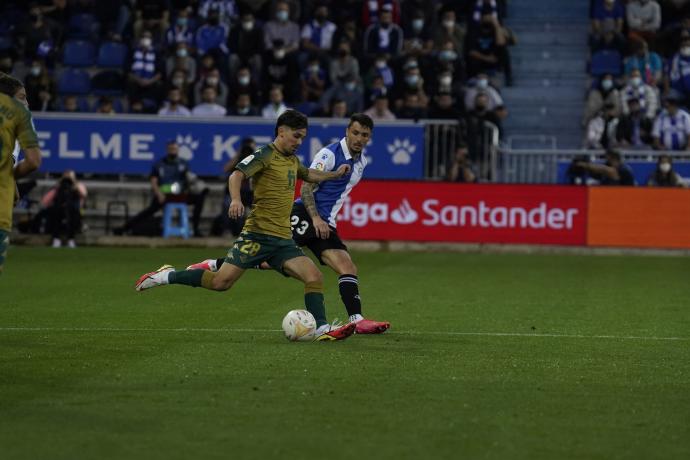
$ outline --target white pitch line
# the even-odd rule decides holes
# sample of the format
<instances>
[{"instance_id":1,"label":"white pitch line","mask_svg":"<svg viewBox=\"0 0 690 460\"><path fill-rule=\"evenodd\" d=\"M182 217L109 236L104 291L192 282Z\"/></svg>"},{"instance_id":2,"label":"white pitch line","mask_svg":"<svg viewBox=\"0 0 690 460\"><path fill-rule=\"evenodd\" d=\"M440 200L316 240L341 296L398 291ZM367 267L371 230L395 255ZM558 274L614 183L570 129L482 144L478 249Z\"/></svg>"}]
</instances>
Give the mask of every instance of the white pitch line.
<instances>
[{"instance_id":1,"label":"white pitch line","mask_svg":"<svg viewBox=\"0 0 690 460\"><path fill-rule=\"evenodd\" d=\"M566 334L544 333L522 333L500 332L465 332L443 331L389 331L385 335L429 335L452 336L515 337L554 338L577 339L635 340L645 341L690 341L690 337L627 336L603 335ZM283 332L279 329L221 328L88 328L66 327L0 327L0 332L97 332L120 333L175 332L200 332L223 333L274 333Z\"/></svg>"}]
</instances>

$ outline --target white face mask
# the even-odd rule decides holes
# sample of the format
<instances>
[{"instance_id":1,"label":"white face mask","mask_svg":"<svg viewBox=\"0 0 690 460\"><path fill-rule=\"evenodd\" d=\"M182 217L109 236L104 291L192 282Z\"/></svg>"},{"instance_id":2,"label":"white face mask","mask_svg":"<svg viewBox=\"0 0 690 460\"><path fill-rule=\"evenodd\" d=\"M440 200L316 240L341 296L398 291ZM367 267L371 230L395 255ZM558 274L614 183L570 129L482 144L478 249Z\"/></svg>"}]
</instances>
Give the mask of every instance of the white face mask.
<instances>
[{"instance_id":1,"label":"white face mask","mask_svg":"<svg viewBox=\"0 0 690 460\"><path fill-rule=\"evenodd\" d=\"M252 30L254 26L254 22L252 21L244 21L246 22L242 22L242 28L246 31L250 31Z\"/></svg>"},{"instance_id":2,"label":"white face mask","mask_svg":"<svg viewBox=\"0 0 690 460\"><path fill-rule=\"evenodd\" d=\"M178 88L183 86L184 84L184 79L180 78L175 78L173 79L172 80L173 86L178 87Z\"/></svg>"},{"instance_id":3,"label":"white face mask","mask_svg":"<svg viewBox=\"0 0 690 460\"><path fill-rule=\"evenodd\" d=\"M446 86L448 86L452 84L452 77L450 76L442 76L440 79L440 81L441 85Z\"/></svg>"},{"instance_id":4,"label":"white face mask","mask_svg":"<svg viewBox=\"0 0 690 460\"><path fill-rule=\"evenodd\" d=\"M147 48L151 47L152 43L152 39L147 37L145 37L140 40L140 45L145 48Z\"/></svg>"},{"instance_id":5,"label":"white face mask","mask_svg":"<svg viewBox=\"0 0 690 460\"><path fill-rule=\"evenodd\" d=\"M241 76L238 78L238 82L242 85L248 85L250 81L250 77L248 76Z\"/></svg>"},{"instance_id":6,"label":"white face mask","mask_svg":"<svg viewBox=\"0 0 690 460\"><path fill-rule=\"evenodd\" d=\"M606 91L612 88L613 87L613 83L612 80L606 79L601 82L602 89L606 90Z\"/></svg>"},{"instance_id":7,"label":"white face mask","mask_svg":"<svg viewBox=\"0 0 690 460\"><path fill-rule=\"evenodd\" d=\"M284 10L281 10L276 13L276 18L280 21L287 21L289 16L289 14L288 12Z\"/></svg>"},{"instance_id":8,"label":"white face mask","mask_svg":"<svg viewBox=\"0 0 690 460\"><path fill-rule=\"evenodd\" d=\"M455 21L451 20L444 20L443 23L442 23L445 28L450 29L454 28L455 24Z\"/></svg>"},{"instance_id":9,"label":"white face mask","mask_svg":"<svg viewBox=\"0 0 690 460\"><path fill-rule=\"evenodd\" d=\"M187 56L188 54L187 49L185 48L180 48L182 49L178 49L176 53L178 57L183 58Z\"/></svg>"},{"instance_id":10,"label":"white face mask","mask_svg":"<svg viewBox=\"0 0 690 460\"><path fill-rule=\"evenodd\" d=\"M30 70L30 72L32 76L36 76L40 75L41 71L41 67L39 66L32 66Z\"/></svg>"},{"instance_id":11,"label":"white face mask","mask_svg":"<svg viewBox=\"0 0 690 460\"><path fill-rule=\"evenodd\" d=\"M284 58L285 56L285 50L281 49L274 51L274 57L278 60L280 60Z\"/></svg>"},{"instance_id":12,"label":"white face mask","mask_svg":"<svg viewBox=\"0 0 690 460\"><path fill-rule=\"evenodd\" d=\"M354 91L356 88L356 83L354 82L347 82L345 85L346 89L349 91Z\"/></svg>"},{"instance_id":13,"label":"white face mask","mask_svg":"<svg viewBox=\"0 0 690 460\"><path fill-rule=\"evenodd\" d=\"M218 84L219 80L217 77L208 77L206 80L206 81L209 85L214 86Z\"/></svg>"},{"instance_id":14,"label":"white face mask","mask_svg":"<svg viewBox=\"0 0 690 460\"><path fill-rule=\"evenodd\" d=\"M685 46L680 49L680 54L685 57L690 57L690 46Z\"/></svg>"},{"instance_id":15,"label":"white face mask","mask_svg":"<svg viewBox=\"0 0 690 460\"><path fill-rule=\"evenodd\" d=\"M243 108L238 108L238 114L244 115L248 113L249 113L250 107L245 107Z\"/></svg>"},{"instance_id":16,"label":"white face mask","mask_svg":"<svg viewBox=\"0 0 690 460\"><path fill-rule=\"evenodd\" d=\"M642 82L641 77L632 77L630 80L631 85L635 87L639 87L640 86Z\"/></svg>"},{"instance_id":17,"label":"white face mask","mask_svg":"<svg viewBox=\"0 0 690 460\"><path fill-rule=\"evenodd\" d=\"M412 26L415 31L421 31L424 25L424 20L422 19L414 19L412 22Z\"/></svg>"},{"instance_id":18,"label":"white face mask","mask_svg":"<svg viewBox=\"0 0 690 460\"><path fill-rule=\"evenodd\" d=\"M487 88L488 86L488 80L484 78L477 80L477 87L483 89Z\"/></svg>"},{"instance_id":19,"label":"white face mask","mask_svg":"<svg viewBox=\"0 0 690 460\"><path fill-rule=\"evenodd\" d=\"M384 61L376 61L375 65L377 69L382 69L386 67L386 62Z\"/></svg>"},{"instance_id":20,"label":"white face mask","mask_svg":"<svg viewBox=\"0 0 690 460\"><path fill-rule=\"evenodd\" d=\"M670 172L671 168L671 164L666 162L659 164L659 170L664 173L666 173Z\"/></svg>"}]
</instances>

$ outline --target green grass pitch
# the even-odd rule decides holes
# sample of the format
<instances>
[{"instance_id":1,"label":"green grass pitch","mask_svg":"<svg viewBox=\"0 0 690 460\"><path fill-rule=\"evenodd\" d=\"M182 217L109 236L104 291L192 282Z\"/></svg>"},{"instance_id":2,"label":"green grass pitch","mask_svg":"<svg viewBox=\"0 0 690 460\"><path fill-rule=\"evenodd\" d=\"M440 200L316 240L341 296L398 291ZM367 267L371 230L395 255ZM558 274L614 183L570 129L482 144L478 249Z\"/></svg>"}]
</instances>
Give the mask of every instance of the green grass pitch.
<instances>
[{"instance_id":1,"label":"green grass pitch","mask_svg":"<svg viewBox=\"0 0 690 460\"><path fill-rule=\"evenodd\" d=\"M301 284L269 272L249 272L230 292L216 293L173 285L137 294L132 286L139 275L168 262L180 267L223 251L191 249L61 249L12 247L0 283L0 459L389 458L531 459L690 459L690 262L687 258L423 253L356 253L365 312L372 318L390 320L393 328L384 336L357 336L339 343L288 343L278 330L284 313L303 304ZM345 317L333 273L325 272L328 317Z\"/></svg>"}]
</instances>

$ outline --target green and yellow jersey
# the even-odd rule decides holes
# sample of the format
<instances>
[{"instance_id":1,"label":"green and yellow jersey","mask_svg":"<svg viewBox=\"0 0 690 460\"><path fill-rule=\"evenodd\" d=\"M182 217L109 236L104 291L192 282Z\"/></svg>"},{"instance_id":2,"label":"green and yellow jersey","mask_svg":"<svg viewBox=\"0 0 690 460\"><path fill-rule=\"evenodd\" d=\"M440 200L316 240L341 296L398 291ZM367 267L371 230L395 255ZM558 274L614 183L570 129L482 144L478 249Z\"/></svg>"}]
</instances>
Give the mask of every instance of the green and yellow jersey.
<instances>
[{"instance_id":1,"label":"green and yellow jersey","mask_svg":"<svg viewBox=\"0 0 690 460\"><path fill-rule=\"evenodd\" d=\"M308 168L302 165L297 157L293 155L286 155L278 151L274 144L268 144L246 158L236 167L247 176L253 178L254 194L253 206L242 230L255 233L259 233L288 239L292 238L290 222L290 215L292 207L297 179L305 179L308 175Z\"/></svg>"},{"instance_id":2,"label":"green and yellow jersey","mask_svg":"<svg viewBox=\"0 0 690 460\"><path fill-rule=\"evenodd\" d=\"M0 230L11 231L12 211L14 203L15 183L13 172L14 161L13 156L16 140L22 149L38 147L38 138L32 120L30 112L18 101L4 94L0 94Z\"/></svg>"}]
</instances>

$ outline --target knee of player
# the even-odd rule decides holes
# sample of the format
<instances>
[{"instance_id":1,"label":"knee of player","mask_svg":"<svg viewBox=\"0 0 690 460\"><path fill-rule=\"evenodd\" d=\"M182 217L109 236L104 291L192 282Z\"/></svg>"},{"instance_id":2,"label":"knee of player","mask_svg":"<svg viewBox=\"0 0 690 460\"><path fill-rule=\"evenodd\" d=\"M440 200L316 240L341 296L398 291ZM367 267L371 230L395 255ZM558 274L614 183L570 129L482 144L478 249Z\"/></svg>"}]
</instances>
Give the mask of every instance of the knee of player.
<instances>
[{"instance_id":1,"label":"knee of player","mask_svg":"<svg viewBox=\"0 0 690 460\"><path fill-rule=\"evenodd\" d=\"M316 268L312 271L311 271L305 276L304 281L305 285L311 285L321 287L323 286L323 274Z\"/></svg>"}]
</instances>

